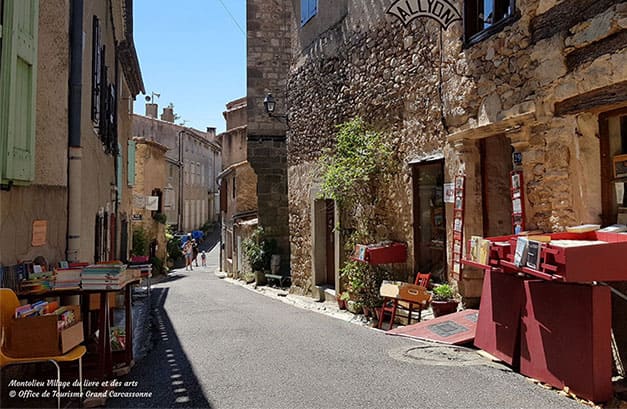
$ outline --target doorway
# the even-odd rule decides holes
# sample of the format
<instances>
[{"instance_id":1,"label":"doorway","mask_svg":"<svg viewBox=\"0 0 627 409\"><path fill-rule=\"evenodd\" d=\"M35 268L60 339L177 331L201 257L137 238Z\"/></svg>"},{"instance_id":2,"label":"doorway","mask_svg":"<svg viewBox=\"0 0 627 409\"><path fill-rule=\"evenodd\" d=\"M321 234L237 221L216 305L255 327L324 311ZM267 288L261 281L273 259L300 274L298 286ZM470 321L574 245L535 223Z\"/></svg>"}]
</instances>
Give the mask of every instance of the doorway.
<instances>
[{"instance_id":1,"label":"doorway","mask_svg":"<svg viewBox=\"0 0 627 409\"><path fill-rule=\"evenodd\" d=\"M313 201L313 227L312 231L313 255L313 282L314 286L336 289L336 252L335 248L336 240L336 235L335 226L336 222L335 213L335 201L327 199L318 199Z\"/></svg>"},{"instance_id":2,"label":"doorway","mask_svg":"<svg viewBox=\"0 0 627 409\"><path fill-rule=\"evenodd\" d=\"M431 274L440 279L444 279L446 271L446 226L443 196L444 196L444 160L412 164L413 202L414 274L419 272Z\"/></svg>"},{"instance_id":3,"label":"doorway","mask_svg":"<svg viewBox=\"0 0 627 409\"><path fill-rule=\"evenodd\" d=\"M599 120L601 162L602 196L602 222L604 226L615 224L627 224L627 177L623 171L627 166L627 160L618 160L627 154L627 109L610 112L601 115ZM619 168L617 173L615 166Z\"/></svg>"},{"instance_id":4,"label":"doorway","mask_svg":"<svg viewBox=\"0 0 627 409\"><path fill-rule=\"evenodd\" d=\"M512 203L510 187L510 174L513 169L512 160L513 149L509 140L504 134L483 139L480 142L482 189L483 237L492 237L513 234L512 219Z\"/></svg>"}]
</instances>

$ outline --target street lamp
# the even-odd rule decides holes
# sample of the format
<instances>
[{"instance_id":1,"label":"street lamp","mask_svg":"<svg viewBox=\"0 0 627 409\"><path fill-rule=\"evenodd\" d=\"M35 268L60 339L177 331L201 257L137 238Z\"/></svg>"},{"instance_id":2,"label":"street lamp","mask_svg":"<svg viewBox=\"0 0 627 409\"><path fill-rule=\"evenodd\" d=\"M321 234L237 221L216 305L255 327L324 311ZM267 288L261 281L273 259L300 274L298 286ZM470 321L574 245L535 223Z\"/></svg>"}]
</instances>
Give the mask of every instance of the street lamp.
<instances>
[{"instance_id":1,"label":"street lamp","mask_svg":"<svg viewBox=\"0 0 627 409\"><path fill-rule=\"evenodd\" d=\"M288 115L286 114L282 115L274 114L274 113L276 106L276 102L272 94L268 93L263 100L264 108L269 117L275 118L278 119L284 119L287 125L288 121Z\"/></svg>"}]
</instances>

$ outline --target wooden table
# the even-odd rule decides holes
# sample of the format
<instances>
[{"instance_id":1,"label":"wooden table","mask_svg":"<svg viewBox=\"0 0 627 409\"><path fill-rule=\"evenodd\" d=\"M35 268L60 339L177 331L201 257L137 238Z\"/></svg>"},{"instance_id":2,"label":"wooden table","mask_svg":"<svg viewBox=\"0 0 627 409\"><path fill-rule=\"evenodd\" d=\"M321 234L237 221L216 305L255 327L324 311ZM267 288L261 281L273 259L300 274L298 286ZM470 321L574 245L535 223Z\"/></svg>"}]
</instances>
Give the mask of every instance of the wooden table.
<instances>
[{"instance_id":1,"label":"wooden table","mask_svg":"<svg viewBox=\"0 0 627 409\"><path fill-rule=\"evenodd\" d=\"M127 366L131 365L133 358L133 334L131 300L131 290L133 285L139 283L141 279L136 279L126 284L122 289L108 289L92 290L74 289L50 290L45 292L17 294L19 298L25 298L29 300L53 297L73 296L77 295L81 297L81 310L84 316L89 313L89 295L98 294L100 299L98 311L98 341L96 349L98 358L96 363L97 369L97 375L104 379L110 378L113 373L113 352L111 348L110 336L111 322L109 299L109 293L116 293L124 290L125 300L125 324L126 342L122 360ZM90 336L89 329L88 320L83 319L84 331L87 335L86 337Z\"/></svg>"}]
</instances>

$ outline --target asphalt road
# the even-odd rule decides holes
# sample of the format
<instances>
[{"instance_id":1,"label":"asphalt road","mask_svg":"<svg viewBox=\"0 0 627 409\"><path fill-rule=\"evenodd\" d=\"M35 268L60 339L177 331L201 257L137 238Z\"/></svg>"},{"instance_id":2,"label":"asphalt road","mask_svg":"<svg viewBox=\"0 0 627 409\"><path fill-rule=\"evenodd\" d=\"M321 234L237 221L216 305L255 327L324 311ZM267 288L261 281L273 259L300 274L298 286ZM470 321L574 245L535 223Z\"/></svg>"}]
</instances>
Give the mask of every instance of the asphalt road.
<instances>
[{"instance_id":1,"label":"asphalt road","mask_svg":"<svg viewBox=\"0 0 627 409\"><path fill-rule=\"evenodd\" d=\"M108 399L107 407L148 407L171 408L185 407L220 408L550 408L580 408L584 405L534 384L520 375L476 357L474 352L448 351L430 360L419 356L425 344L408 339L390 336L378 331L297 307L218 278L214 273L218 264L218 245L208 256L208 266L189 272L178 270L169 280L154 286L152 293L154 326L152 335L154 343L153 348L122 381L128 384L116 388L116 392L129 393L129 397Z\"/></svg>"}]
</instances>

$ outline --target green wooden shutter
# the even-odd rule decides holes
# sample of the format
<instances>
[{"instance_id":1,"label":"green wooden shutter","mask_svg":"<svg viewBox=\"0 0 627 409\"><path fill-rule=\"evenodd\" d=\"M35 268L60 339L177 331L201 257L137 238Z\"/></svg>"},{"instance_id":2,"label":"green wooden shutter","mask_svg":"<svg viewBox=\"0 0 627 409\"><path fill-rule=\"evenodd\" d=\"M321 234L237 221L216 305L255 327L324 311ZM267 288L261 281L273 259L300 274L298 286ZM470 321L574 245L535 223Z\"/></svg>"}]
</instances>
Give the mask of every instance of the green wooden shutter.
<instances>
[{"instance_id":1,"label":"green wooden shutter","mask_svg":"<svg viewBox=\"0 0 627 409\"><path fill-rule=\"evenodd\" d=\"M127 181L128 186L134 186L135 182L135 149L136 151L135 141L129 140L128 143L128 152Z\"/></svg>"},{"instance_id":2,"label":"green wooden shutter","mask_svg":"<svg viewBox=\"0 0 627 409\"><path fill-rule=\"evenodd\" d=\"M2 52L0 70L0 171L3 181L12 180L17 184L28 182L34 180L35 166L35 127L38 18L39 0L4 0L4 11L2 29Z\"/></svg>"},{"instance_id":3,"label":"green wooden shutter","mask_svg":"<svg viewBox=\"0 0 627 409\"><path fill-rule=\"evenodd\" d=\"M123 184L123 162L122 149L121 144L118 143L117 166L117 178L116 182L117 184L117 202L119 206L122 200Z\"/></svg>"}]
</instances>

